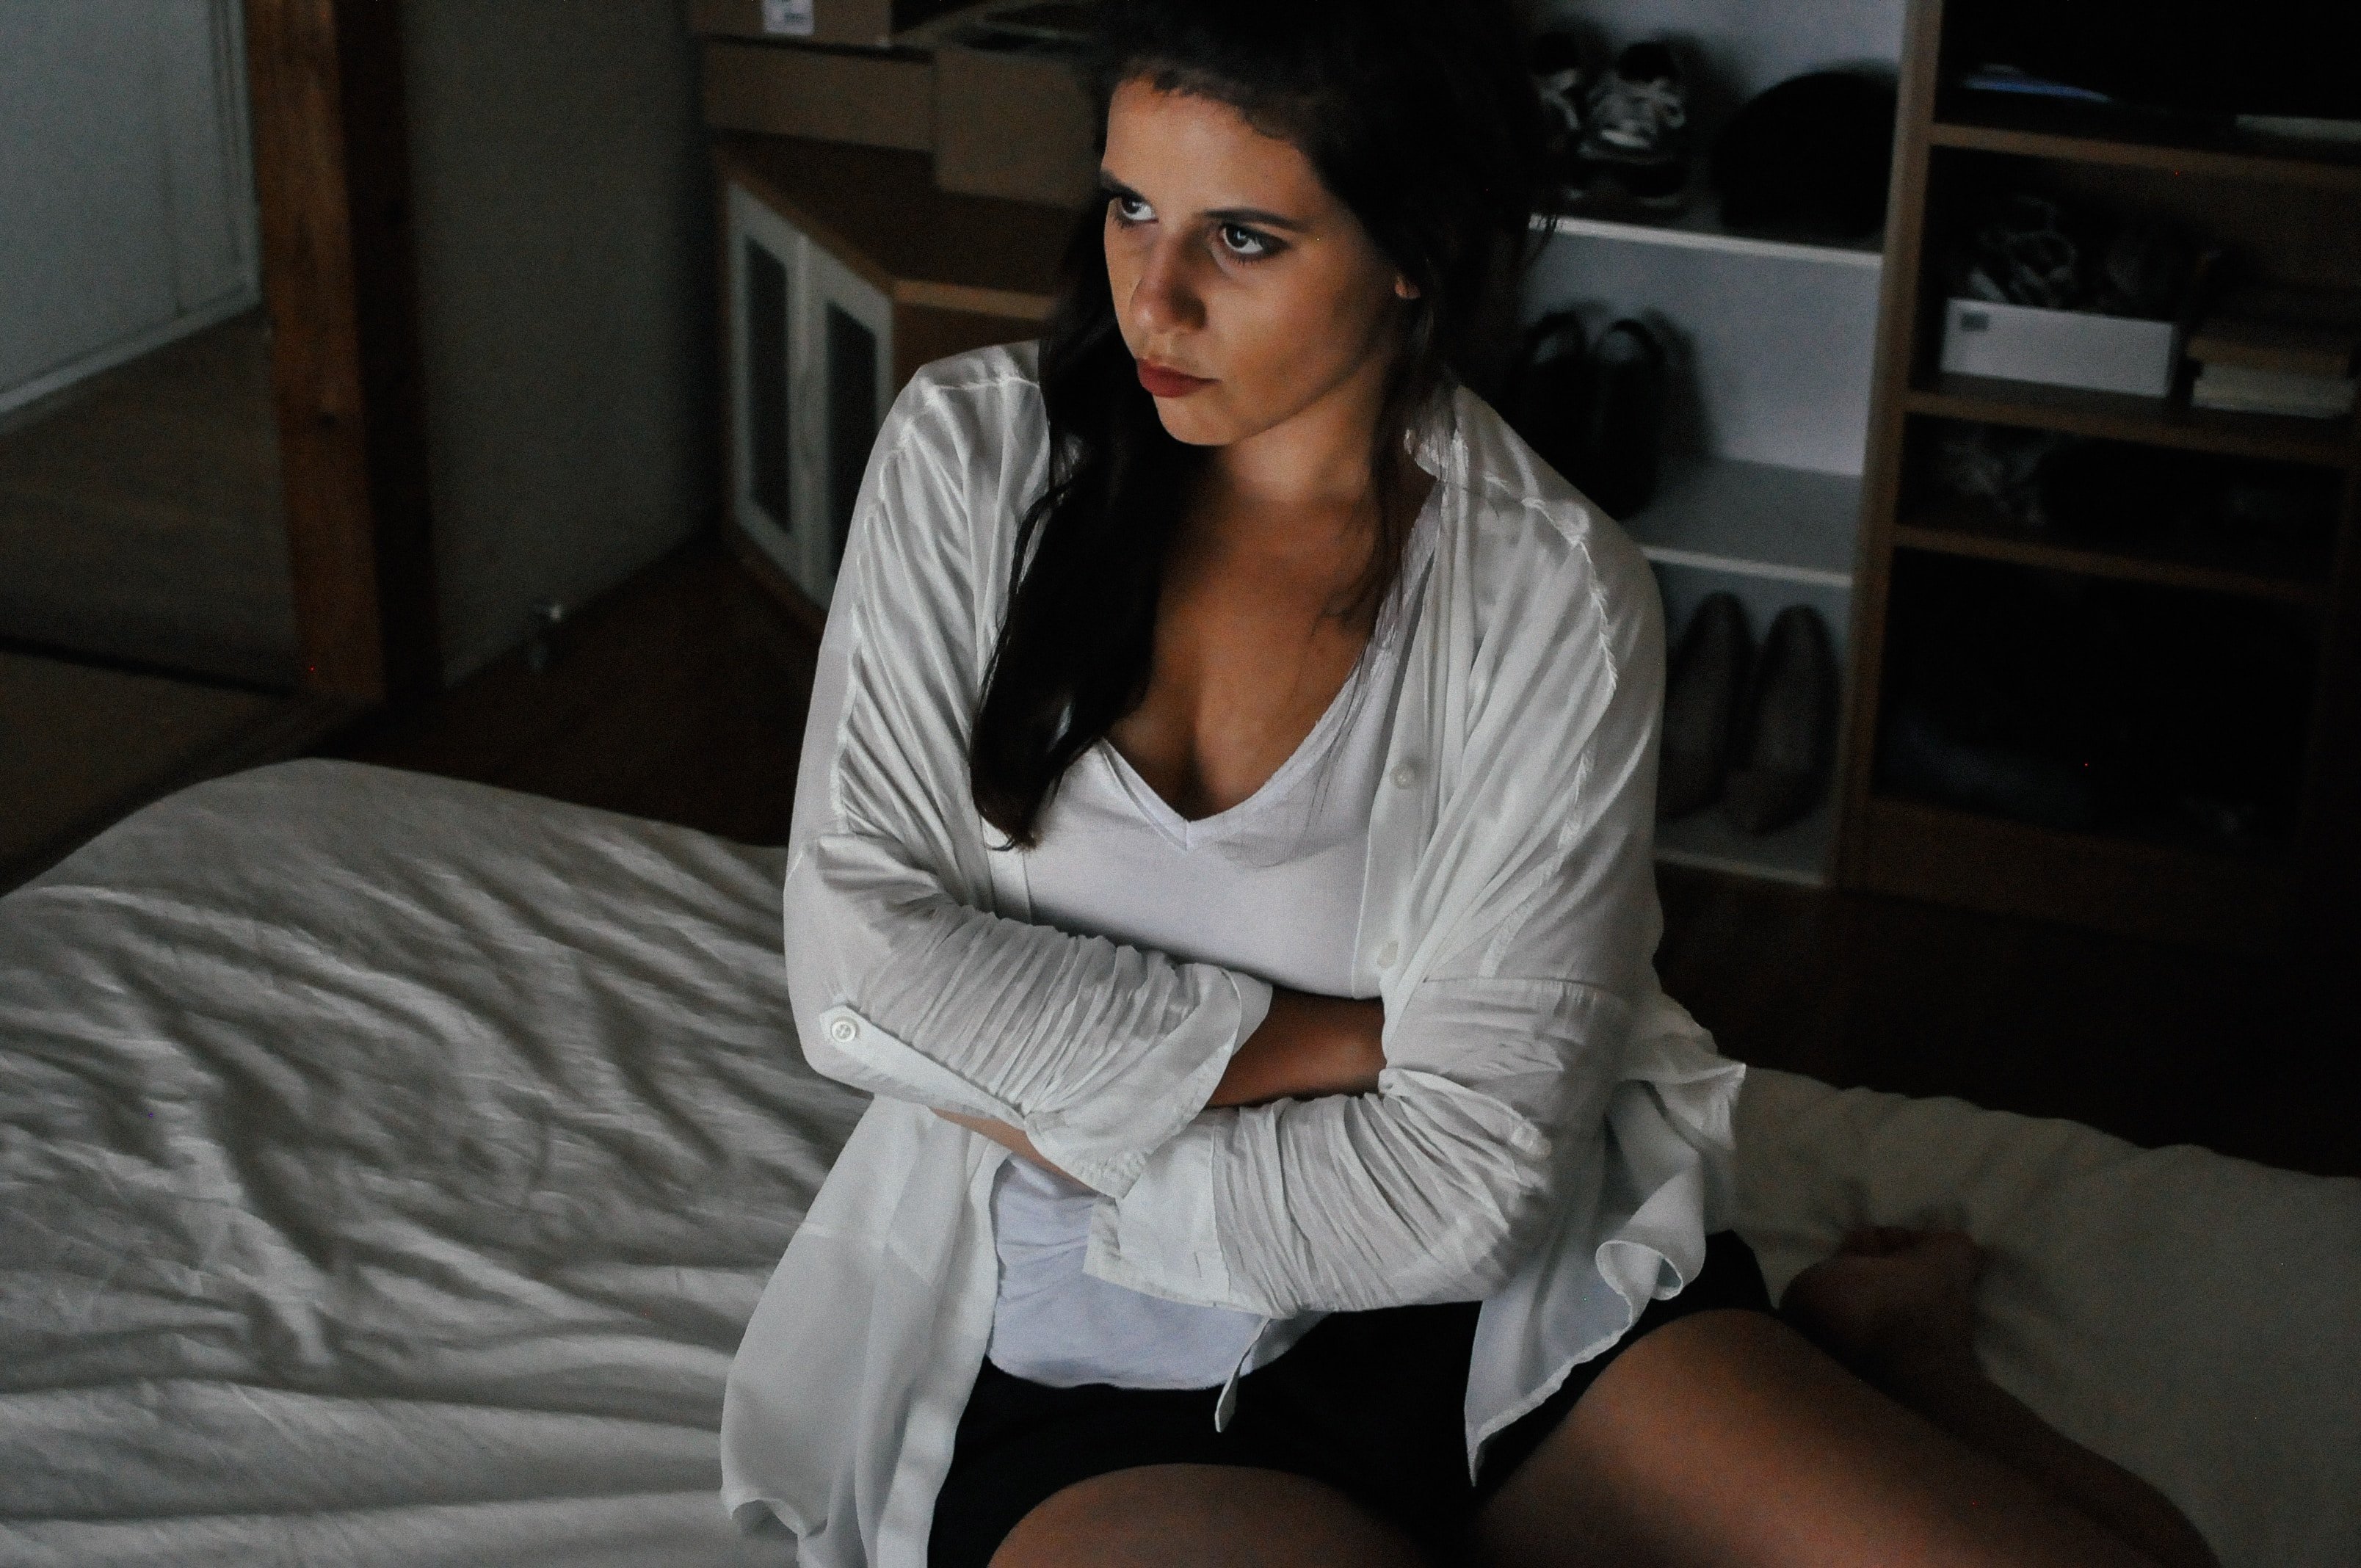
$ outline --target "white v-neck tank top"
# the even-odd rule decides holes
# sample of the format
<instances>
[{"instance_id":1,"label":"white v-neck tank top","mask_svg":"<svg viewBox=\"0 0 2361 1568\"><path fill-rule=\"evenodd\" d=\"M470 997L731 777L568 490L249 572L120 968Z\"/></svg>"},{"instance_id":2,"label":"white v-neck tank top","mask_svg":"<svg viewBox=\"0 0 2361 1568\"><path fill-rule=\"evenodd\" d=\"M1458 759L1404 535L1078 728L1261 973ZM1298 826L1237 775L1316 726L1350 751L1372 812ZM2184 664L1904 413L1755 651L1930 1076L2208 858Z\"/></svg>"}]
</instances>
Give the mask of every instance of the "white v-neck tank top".
<instances>
[{"instance_id":1,"label":"white v-neck tank top","mask_svg":"<svg viewBox=\"0 0 2361 1568\"><path fill-rule=\"evenodd\" d=\"M1026 861L1036 921L1254 973L1284 987L1331 996L1350 996L1367 862L1368 818L1387 752L1411 611L1432 548L1432 499L1412 531L1402 573L1354 671L1298 749L1248 799L1204 819L1182 818L1105 740L1078 758L1043 811L1041 840ZM1224 1385L1264 1324L1257 1314L1173 1301L1102 1281L1083 1272L1094 1192L1017 1157L1003 1164L992 1196L1000 1282L987 1357L1004 1370L1046 1385L1071 1387L1096 1382L1139 1388L1202 1388Z\"/></svg>"}]
</instances>

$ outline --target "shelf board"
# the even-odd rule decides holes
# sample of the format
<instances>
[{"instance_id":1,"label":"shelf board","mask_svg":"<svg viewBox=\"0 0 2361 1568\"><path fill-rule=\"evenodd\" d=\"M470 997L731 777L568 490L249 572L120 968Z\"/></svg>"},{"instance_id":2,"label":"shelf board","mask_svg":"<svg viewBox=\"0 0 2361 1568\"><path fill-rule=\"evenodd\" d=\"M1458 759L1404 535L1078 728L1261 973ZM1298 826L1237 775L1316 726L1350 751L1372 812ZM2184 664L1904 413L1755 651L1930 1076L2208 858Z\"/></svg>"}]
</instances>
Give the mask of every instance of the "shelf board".
<instances>
[{"instance_id":1,"label":"shelf board","mask_svg":"<svg viewBox=\"0 0 2361 1568\"><path fill-rule=\"evenodd\" d=\"M1625 527L1651 561L1846 589L1851 587L1858 533L1861 481L1858 476L1833 474L1726 458L1704 458L1669 464L1651 504L1624 521Z\"/></svg>"},{"instance_id":2,"label":"shelf board","mask_svg":"<svg viewBox=\"0 0 2361 1568\"><path fill-rule=\"evenodd\" d=\"M1046 320L1053 307L1060 260L1075 219L1063 208L944 192L936 185L929 154L774 136L730 133L716 137L713 154L723 178L740 183L897 304L1036 321Z\"/></svg>"},{"instance_id":3,"label":"shelf board","mask_svg":"<svg viewBox=\"0 0 2361 1568\"><path fill-rule=\"evenodd\" d=\"M2361 161L2339 158L2323 149L2255 142L2210 148L2133 137L2068 134L1955 121L1937 121L1929 126L1928 138L1932 145L2049 159L2158 170L2180 174L2257 182L2290 184L2345 193L2361 193Z\"/></svg>"},{"instance_id":4,"label":"shelf board","mask_svg":"<svg viewBox=\"0 0 2361 1568\"><path fill-rule=\"evenodd\" d=\"M2039 429L2160 446L2347 468L2361 457L2352 417L2323 420L2197 409L2178 399L2158 399L2033 382L1943 372L1905 392L1904 406L1911 413Z\"/></svg>"},{"instance_id":5,"label":"shelf board","mask_svg":"<svg viewBox=\"0 0 2361 1568\"><path fill-rule=\"evenodd\" d=\"M1824 800L1818 807L1796 823L1760 837L1743 833L1730 823L1717 806L1710 806L1673 822L1657 825L1654 854L1661 862L1817 887L1829 884L1835 815L1832 800Z\"/></svg>"},{"instance_id":6,"label":"shelf board","mask_svg":"<svg viewBox=\"0 0 2361 1568\"><path fill-rule=\"evenodd\" d=\"M1630 243L1664 246L1734 255L1878 269L1884 260L1877 236L1854 242L1833 242L1734 234L1721 225L1719 200L1700 196L1677 216L1659 219L1632 215L1537 214L1532 226L1561 236L1577 236Z\"/></svg>"},{"instance_id":7,"label":"shelf board","mask_svg":"<svg viewBox=\"0 0 2361 1568\"><path fill-rule=\"evenodd\" d=\"M2195 553L2136 554L2036 538L1995 518L1964 509L1923 514L1894 526L1894 542L1898 548L2002 562L2108 578L2309 606L2324 605L2329 595L2326 583L2230 565L2200 558Z\"/></svg>"},{"instance_id":8,"label":"shelf board","mask_svg":"<svg viewBox=\"0 0 2361 1568\"><path fill-rule=\"evenodd\" d=\"M2279 941L2291 905L2293 880L2286 863L2147 841L2047 828L1916 801L1875 795L1861 802L1848 854L1848 884L1873 892L1929 899L2003 914L2083 925L2150 940L2268 951Z\"/></svg>"}]
</instances>

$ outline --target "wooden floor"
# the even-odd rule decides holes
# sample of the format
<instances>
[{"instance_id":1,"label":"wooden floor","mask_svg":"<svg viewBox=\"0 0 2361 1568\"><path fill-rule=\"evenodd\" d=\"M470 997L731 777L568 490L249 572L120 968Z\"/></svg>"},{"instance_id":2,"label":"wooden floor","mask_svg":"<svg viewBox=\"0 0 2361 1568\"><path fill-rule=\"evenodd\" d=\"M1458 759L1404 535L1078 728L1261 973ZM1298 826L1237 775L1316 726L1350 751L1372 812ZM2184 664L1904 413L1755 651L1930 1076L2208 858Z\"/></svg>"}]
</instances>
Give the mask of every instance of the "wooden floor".
<instances>
[{"instance_id":1,"label":"wooden floor","mask_svg":"<svg viewBox=\"0 0 2361 1568\"><path fill-rule=\"evenodd\" d=\"M282 691L296 685L298 656L267 327L259 309L207 328L0 420L0 638L21 652L42 648Z\"/></svg>"},{"instance_id":2,"label":"wooden floor","mask_svg":"<svg viewBox=\"0 0 2361 1568\"><path fill-rule=\"evenodd\" d=\"M1661 877L1667 927L1658 961L1665 984L1736 1058L1847 1085L1961 1097L1987 1107L2080 1120L2145 1145L2191 1142L2268 1163L2331 1174L2361 1174L2361 1021L2321 1016L2305 976L2257 959L2199 953L1891 899L1828 893L1668 868ZM698 541L580 617L546 673L533 674L514 656L415 711L373 720L328 748L331 754L447 774L694 827L747 842L784 842L815 647L711 540Z\"/></svg>"}]
</instances>

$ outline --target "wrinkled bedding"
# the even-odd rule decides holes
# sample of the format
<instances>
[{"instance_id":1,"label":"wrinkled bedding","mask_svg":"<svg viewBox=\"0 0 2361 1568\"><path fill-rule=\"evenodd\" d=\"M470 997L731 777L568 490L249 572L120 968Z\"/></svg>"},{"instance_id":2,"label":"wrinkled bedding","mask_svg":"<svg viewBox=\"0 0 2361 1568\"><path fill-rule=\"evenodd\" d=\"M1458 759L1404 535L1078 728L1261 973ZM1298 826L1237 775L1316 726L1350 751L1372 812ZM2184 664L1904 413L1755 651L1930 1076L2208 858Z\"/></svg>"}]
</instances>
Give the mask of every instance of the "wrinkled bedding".
<instances>
[{"instance_id":1,"label":"wrinkled bedding","mask_svg":"<svg viewBox=\"0 0 2361 1568\"><path fill-rule=\"evenodd\" d=\"M778 955L780 852L516 795L351 764L302 762L200 786L141 812L0 904L0 1563L729 1564L791 1562L787 1539L739 1536L719 1508L716 1440L723 1376L747 1314L863 1102L805 1069L791 1035ZM2361 1563L2361 1184L2291 1176L2190 1149L2140 1151L2079 1126L1827 1087L1758 1070L1741 1109L1741 1225L1778 1287L1856 1220L1964 1219L1999 1255L1981 1299L1982 1352L1996 1376L2075 1435L2141 1469L2189 1509L2230 1564Z\"/></svg>"}]
</instances>

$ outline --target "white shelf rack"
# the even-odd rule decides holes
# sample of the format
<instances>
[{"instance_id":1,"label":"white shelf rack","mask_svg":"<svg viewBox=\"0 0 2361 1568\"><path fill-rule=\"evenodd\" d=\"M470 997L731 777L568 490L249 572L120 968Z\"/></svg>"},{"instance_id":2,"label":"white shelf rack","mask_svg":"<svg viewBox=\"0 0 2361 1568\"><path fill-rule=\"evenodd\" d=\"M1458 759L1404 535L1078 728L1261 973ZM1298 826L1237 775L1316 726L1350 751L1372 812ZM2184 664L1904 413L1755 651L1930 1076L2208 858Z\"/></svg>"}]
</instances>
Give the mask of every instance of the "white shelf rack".
<instances>
[{"instance_id":1,"label":"white shelf rack","mask_svg":"<svg viewBox=\"0 0 2361 1568\"><path fill-rule=\"evenodd\" d=\"M1711 456L1669 466L1650 505L1625 521L1625 527L1650 559L1661 564L1841 589L1852 585L1861 491L1861 477Z\"/></svg>"},{"instance_id":2,"label":"white shelf rack","mask_svg":"<svg viewBox=\"0 0 2361 1568\"><path fill-rule=\"evenodd\" d=\"M1676 216L1655 222L1642 217L1550 214L1536 214L1532 226L1548 232L1736 255L1879 270L1884 259L1877 238L1852 243L1830 243L1781 239L1730 233L1720 222L1718 201L1700 197Z\"/></svg>"},{"instance_id":3,"label":"white shelf rack","mask_svg":"<svg viewBox=\"0 0 2361 1568\"><path fill-rule=\"evenodd\" d=\"M1655 852L1659 862L1740 874L1816 887L1829 884L1835 825L1833 802L1825 799L1812 813L1794 824L1762 836L1746 834L1731 824L1715 805L1680 819L1657 825Z\"/></svg>"}]
</instances>

